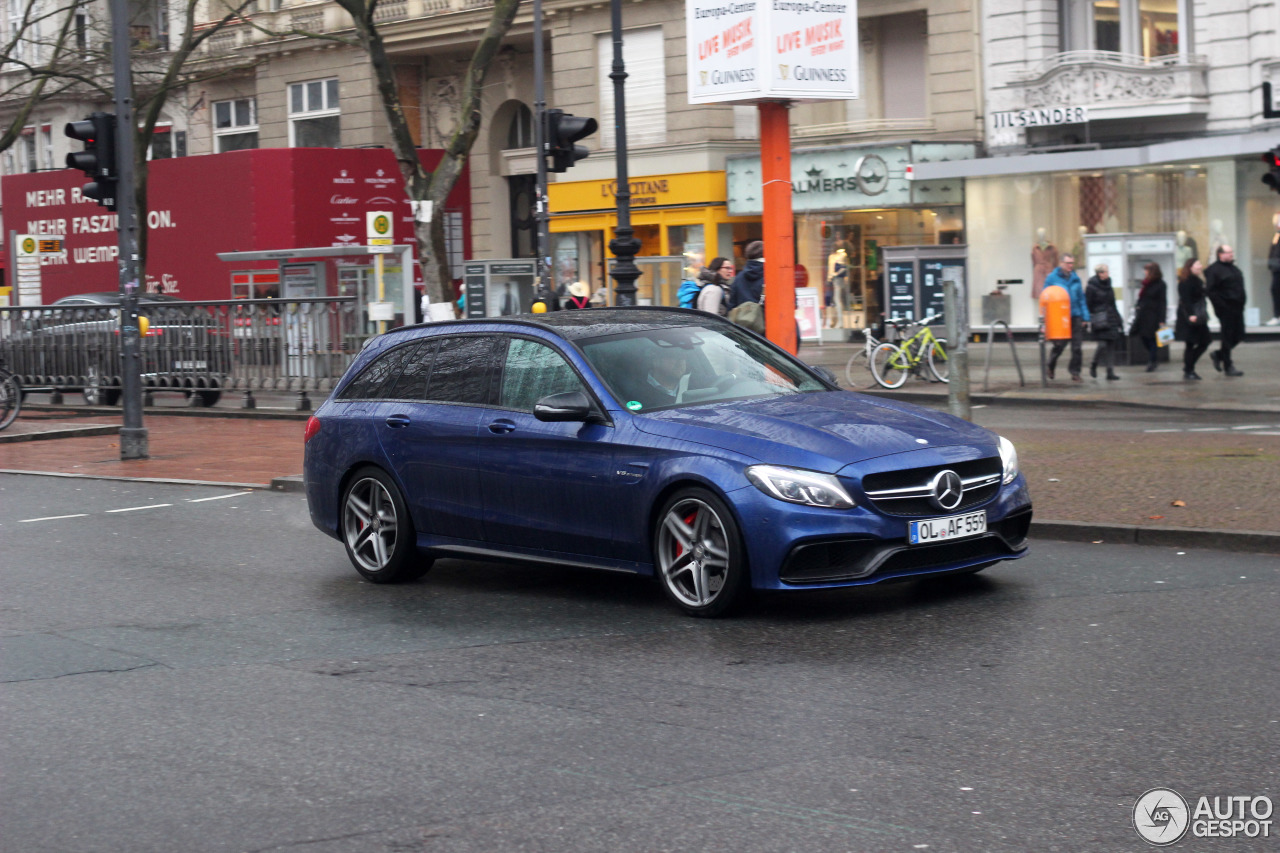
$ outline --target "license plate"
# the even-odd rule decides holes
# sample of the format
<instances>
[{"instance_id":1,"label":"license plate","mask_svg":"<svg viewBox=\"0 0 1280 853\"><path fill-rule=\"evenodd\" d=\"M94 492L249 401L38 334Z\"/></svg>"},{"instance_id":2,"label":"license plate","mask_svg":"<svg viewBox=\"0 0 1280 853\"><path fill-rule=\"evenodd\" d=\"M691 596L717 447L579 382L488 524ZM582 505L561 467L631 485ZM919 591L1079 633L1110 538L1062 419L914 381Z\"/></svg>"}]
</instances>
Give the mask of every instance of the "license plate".
<instances>
[{"instance_id":1,"label":"license plate","mask_svg":"<svg viewBox=\"0 0 1280 853\"><path fill-rule=\"evenodd\" d=\"M928 544L970 537L986 533L987 527L985 510L956 516L909 522L908 538L909 544Z\"/></svg>"}]
</instances>

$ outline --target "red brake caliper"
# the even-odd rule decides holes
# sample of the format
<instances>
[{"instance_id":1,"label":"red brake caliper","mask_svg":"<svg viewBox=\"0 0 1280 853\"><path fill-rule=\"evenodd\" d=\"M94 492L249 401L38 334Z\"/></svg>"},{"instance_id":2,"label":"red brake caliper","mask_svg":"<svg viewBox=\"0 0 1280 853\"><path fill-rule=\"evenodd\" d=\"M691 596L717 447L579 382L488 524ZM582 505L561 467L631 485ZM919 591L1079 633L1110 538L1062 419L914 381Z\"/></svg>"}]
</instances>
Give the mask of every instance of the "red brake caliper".
<instances>
[{"instance_id":1,"label":"red brake caliper","mask_svg":"<svg viewBox=\"0 0 1280 853\"><path fill-rule=\"evenodd\" d=\"M698 511L696 509L683 519L684 523L692 527ZM683 546L676 542L676 549L675 558L679 558L683 553Z\"/></svg>"}]
</instances>

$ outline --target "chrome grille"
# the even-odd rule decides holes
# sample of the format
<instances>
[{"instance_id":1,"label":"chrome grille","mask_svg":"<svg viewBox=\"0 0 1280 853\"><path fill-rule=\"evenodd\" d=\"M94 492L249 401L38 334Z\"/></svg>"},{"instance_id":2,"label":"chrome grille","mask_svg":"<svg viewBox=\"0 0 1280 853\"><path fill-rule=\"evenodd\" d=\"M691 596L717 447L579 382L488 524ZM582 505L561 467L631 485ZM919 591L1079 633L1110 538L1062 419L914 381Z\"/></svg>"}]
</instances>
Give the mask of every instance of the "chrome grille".
<instances>
[{"instance_id":1,"label":"chrome grille","mask_svg":"<svg viewBox=\"0 0 1280 853\"><path fill-rule=\"evenodd\" d=\"M936 516L943 513L957 513L986 502L998 493L1003 473L999 457L948 464L872 474L862 479L862 487L868 498L879 511L891 516ZM962 484L962 499L954 509L942 510L933 502L932 481L943 470L951 470L960 476Z\"/></svg>"}]
</instances>

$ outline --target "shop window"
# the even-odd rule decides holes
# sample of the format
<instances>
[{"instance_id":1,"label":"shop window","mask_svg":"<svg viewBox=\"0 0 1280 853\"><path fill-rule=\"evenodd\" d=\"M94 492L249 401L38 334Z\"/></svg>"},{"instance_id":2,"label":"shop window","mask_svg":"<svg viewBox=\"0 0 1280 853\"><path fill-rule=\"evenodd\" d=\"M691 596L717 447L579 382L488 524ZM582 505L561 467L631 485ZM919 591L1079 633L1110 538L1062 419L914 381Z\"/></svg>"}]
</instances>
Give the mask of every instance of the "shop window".
<instances>
[{"instance_id":1,"label":"shop window","mask_svg":"<svg viewBox=\"0 0 1280 853\"><path fill-rule=\"evenodd\" d=\"M660 144L666 142L667 124L665 43L661 27L626 30L623 34L623 47L627 73L626 88L626 129L628 146ZM615 148L614 85L609 76L612 70L613 44L611 35L603 34L597 37L600 145L604 149Z\"/></svg>"},{"instance_id":2,"label":"shop window","mask_svg":"<svg viewBox=\"0 0 1280 853\"><path fill-rule=\"evenodd\" d=\"M258 147L258 123L255 98L238 99L214 102L213 107L214 133L217 153L239 150L254 149Z\"/></svg>"},{"instance_id":3,"label":"shop window","mask_svg":"<svg viewBox=\"0 0 1280 853\"><path fill-rule=\"evenodd\" d=\"M340 147L340 117L338 83L337 77L330 79L289 84L289 97L290 142L293 147Z\"/></svg>"}]
</instances>

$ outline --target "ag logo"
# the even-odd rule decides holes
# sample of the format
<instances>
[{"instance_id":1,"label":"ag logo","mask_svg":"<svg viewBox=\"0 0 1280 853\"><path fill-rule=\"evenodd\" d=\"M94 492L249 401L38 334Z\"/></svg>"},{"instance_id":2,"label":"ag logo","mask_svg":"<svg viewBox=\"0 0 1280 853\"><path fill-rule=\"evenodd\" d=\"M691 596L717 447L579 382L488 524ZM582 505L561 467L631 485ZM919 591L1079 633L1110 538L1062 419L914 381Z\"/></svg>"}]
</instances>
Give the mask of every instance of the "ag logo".
<instances>
[{"instance_id":1,"label":"ag logo","mask_svg":"<svg viewBox=\"0 0 1280 853\"><path fill-rule=\"evenodd\" d=\"M1135 828L1140 836L1151 845L1164 847L1176 843L1186 834L1190 823L1190 813L1185 799L1174 790L1166 788L1155 788L1146 792L1135 802L1132 817Z\"/></svg>"},{"instance_id":2,"label":"ag logo","mask_svg":"<svg viewBox=\"0 0 1280 853\"><path fill-rule=\"evenodd\" d=\"M781 79L785 80L788 79L789 65L781 64L778 66Z\"/></svg>"},{"instance_id":3,"label":"ag logo","mask_svg":"<svg viewBox=\"0 0 1280 853\"><path fill-rule=\"evenodd\" d=\"M28 237L23 240L21 245L23 253L28 254L34 254L36 249L35 239Z\"/></svg>"},{"instance_id":4,"label":"ag logo","mask_svg":"<svg viewBox=\"0 0 1280 853\"><path fill-rule=\"evenodd\" d=\"M376 233L380 235L385 235L390 229L390 218L384 214L379 214L373 218L373 228Z\"/></svg>"}]
</instances>

